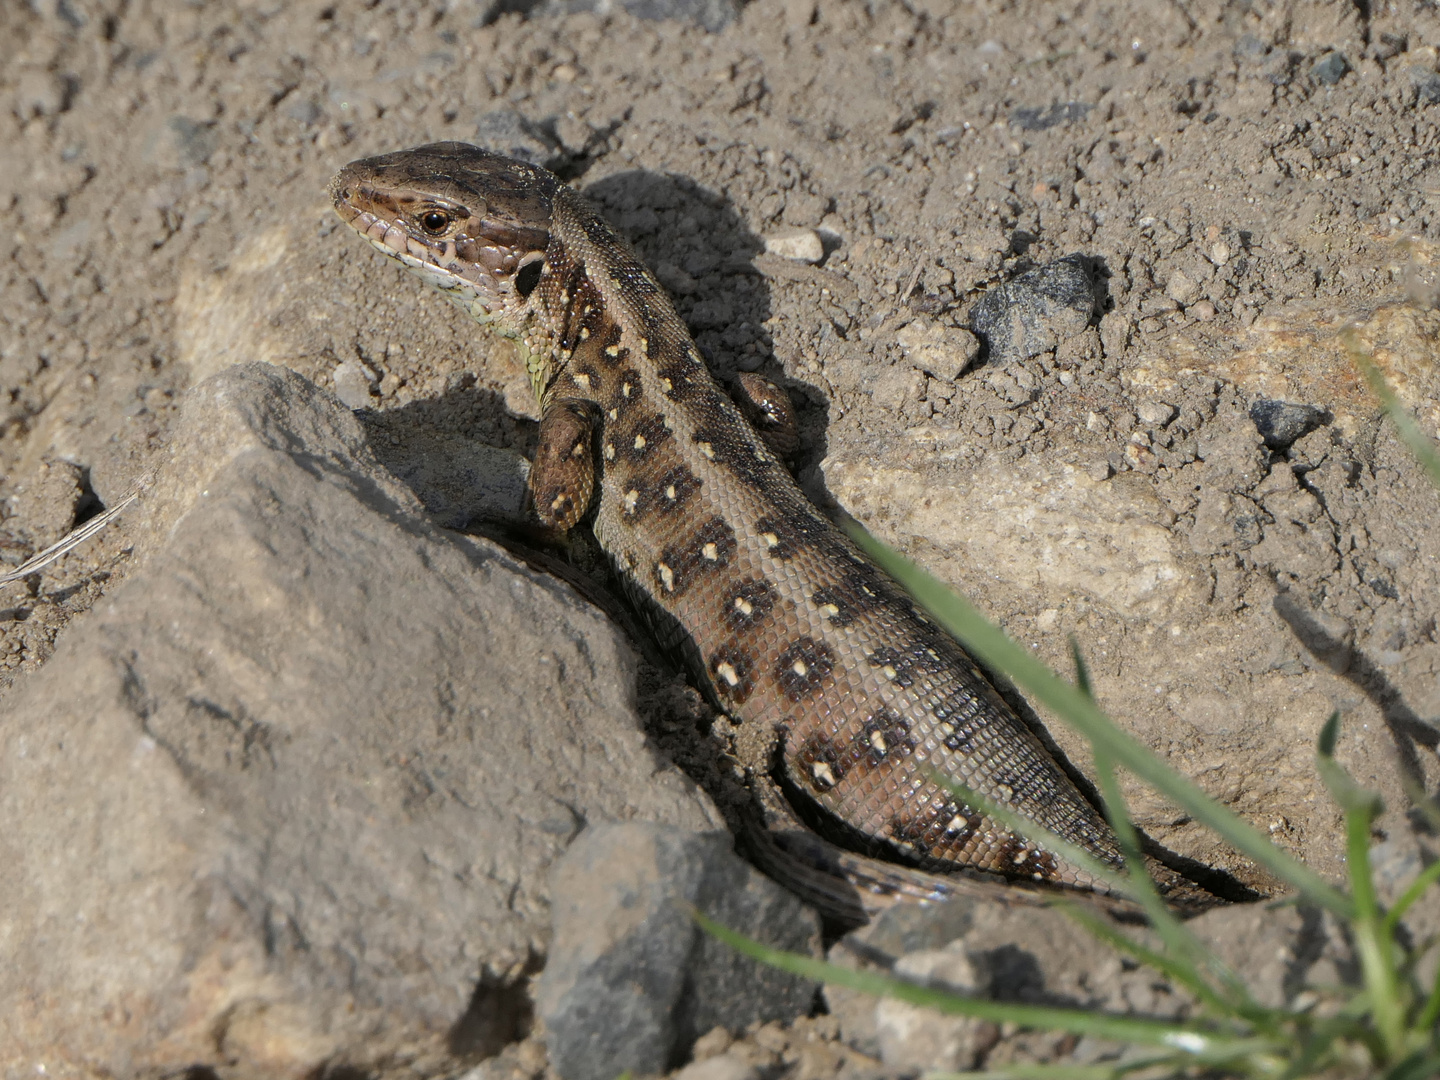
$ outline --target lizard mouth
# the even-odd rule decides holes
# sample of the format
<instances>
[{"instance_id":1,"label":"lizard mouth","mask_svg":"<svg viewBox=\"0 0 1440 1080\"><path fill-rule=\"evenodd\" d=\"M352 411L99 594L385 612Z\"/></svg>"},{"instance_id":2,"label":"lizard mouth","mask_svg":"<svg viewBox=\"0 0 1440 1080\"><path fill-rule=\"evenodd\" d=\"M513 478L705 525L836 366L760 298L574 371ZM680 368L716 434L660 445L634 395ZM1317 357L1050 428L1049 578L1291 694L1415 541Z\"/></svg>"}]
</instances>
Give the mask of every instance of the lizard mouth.
<instances>
[{"instance_id":1,"label":"lizard mouth","mask_svg":"<svg viewBox=\"0 0 1440 1080\"><path fill-rule=\"evenodd\" d=\"M450 224L437 235L420 224L436 213L437 203L415 193L379 188L348 175L348 169L337 176L330 187L336 215L381 252L400 261L437 289L493 312L506 308L528 295L526 268L542 263L549 233L491 222L458 205L444 204L444 212Z\"/></svg>"}]
</instances>

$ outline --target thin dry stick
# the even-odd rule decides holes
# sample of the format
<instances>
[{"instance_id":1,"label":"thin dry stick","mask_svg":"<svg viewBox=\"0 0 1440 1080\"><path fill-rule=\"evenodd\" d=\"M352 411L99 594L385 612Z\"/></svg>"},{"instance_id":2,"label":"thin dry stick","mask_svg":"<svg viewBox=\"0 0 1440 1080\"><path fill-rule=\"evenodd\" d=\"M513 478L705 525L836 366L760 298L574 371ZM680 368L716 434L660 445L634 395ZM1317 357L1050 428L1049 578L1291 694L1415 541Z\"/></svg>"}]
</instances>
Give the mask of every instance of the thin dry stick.
<instances>
[{"instance_id":1,"label":"thin dry stick","mask_svg":"<svg viewBox=\"0 0 1440 1080\"><path fill-rule=\"evenodd\" d=\"M81 525L56 542L35 555L15 569L0 576L0 586L19 580L42 569L102 530L126 508L139 497L140 487L136 486L114 506Z\"/></svg>"}]
</instances>

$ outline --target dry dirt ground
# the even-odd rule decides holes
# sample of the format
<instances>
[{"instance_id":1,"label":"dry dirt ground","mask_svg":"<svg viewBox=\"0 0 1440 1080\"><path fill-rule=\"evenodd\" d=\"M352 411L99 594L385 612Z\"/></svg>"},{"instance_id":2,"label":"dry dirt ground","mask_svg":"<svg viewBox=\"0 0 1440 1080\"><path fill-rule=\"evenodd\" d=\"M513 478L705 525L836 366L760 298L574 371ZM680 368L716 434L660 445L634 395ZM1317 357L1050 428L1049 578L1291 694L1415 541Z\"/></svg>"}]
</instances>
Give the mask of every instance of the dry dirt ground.
<instances>
[{"instance_id":1,"label":"dry dirt ground","mask_svg":"<svg viewBox=\"0 0 1440 1080\"><path fill-rule=\"evenodd\" d=\"M721 31L605 10L547 14L461 0L216 0L31 0L0 11L0 560L12 566L124 494L157 459L185 388L234 360L281 363L367 407L382 443L456 431L522 450L534 440L533 405L514 357L339 228L324 195L329 175L351 158L439 139L473 140L487 114L516 113L538 129L527 135L634 243L671 291L718 376L757 369L787 384L800 407L805 441L798 474L814 498L834 500L963 590L1046 660L1064 667L1072 633L1091 660L1102 703L1162 756L1327 875L1343 871L1339 820L1311 768L1315 733L1333 709L1344 714L1343 756L1362 782L1383 789L1396 827L1405 804L1396 762L1436 789L1440 501L1366 397L1337 335L1352 323L1429 430L1436 430L1436 201L1440 196L1440 15L1428 0L1350 4L1277 0L836 3L831 0L755 0ZM945 337L989 286L1074 251L1097 260L1105 296L1094 325L1029 360L927 372L916 342ZM0 590L0 672L8 684L46 661L57 638L124 576L131 555L124 521L51 568ZM1134 790L1140 823L1165 846L1263 886L1255 870L1160 800ZM1265 447L1250 415L1259 401L1315 405L1325 422L1289 446ZM761 254L764 238L794 227L817 230L827 254L818 266Z\"/></svg>"}]
</instances>

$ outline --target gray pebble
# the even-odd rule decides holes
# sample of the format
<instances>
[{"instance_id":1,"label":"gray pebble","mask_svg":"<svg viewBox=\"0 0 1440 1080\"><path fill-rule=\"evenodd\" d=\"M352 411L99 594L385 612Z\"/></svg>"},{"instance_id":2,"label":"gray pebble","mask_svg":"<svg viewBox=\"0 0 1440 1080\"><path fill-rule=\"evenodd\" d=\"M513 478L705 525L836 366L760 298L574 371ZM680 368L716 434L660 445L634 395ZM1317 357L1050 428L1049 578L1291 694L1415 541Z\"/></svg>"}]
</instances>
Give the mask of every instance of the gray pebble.
<instances>
[{"instance_id":1,"label":"gray pebble","mask_svg":"<svg viewBox=\"0 0 1440 1080\"><path fill-rule=\"evenodd\" d=\"M1409 69L1409 75L1417 93L1417 104L1423 106L1429 106L1440 102L1440 74L1425 66L1415 65Z\"/></svg>"},{"instance_id":2,"label":"gray pebble","mask_svg":"<svg viewBox=\"0 0 1440 1080\"><path fill-rule=\"evenodd\" d=\"M286 110L286 115L291 119L303 125L308 126L315 124L323 114L319 105L312 100L304 99L291 104Z\"/></svg>"},{"instance_id":3,"label":"gray pebble","mask_svg":"<svg viewBox=\"0 0 1440 1080\"><path fill-rule=\"evenodd\" d=\"M946 382L953 383L974 360L980 351L979 341L969 330L935 324L922 319L907 324L898 331L897 340L910 363L916 368Z\"/></svg>"},{"instance_id":4,"label":"gray pebble","mask_svg":"<svg viewBox=\"0 0 1440 1080\"><path fill-rule=\"evenodd\" d=\"M1270 399L1258 399L1250 406L1250 416L1266 445L1273 450L1284 450L1301 437L1321 426L1327 421L1325 411L1313 406Z\"/></svg>"},{"instance_id":5,"label":"gray pebble","mask_svg":"<svg viewBox=\"0 0 1440 1080\"><path fill-rule=\"evenodd\" d=\"M768 254L807 264L817 264L824 259L825 253L823 241L815 230L802 228L786 228L767 234L763 237L764 251Z\"/></svg>"},{"instance_id":6,"label":"gray pebble","mask_svg":"<svg viewBox=\"0 0 1440 1080\"><path fill-rule=\"evenodd\" d=\"M656 21L664 20L690 23L711 32L722 30L738 18L740 4L735 0L545 0L531 8L531 15L551 16L590 12L603 16L621 10L637 18Z\"/></svg>"},{"instance_id":7,"label":"gray pebble","mask_svg":"<svg viewBox=\"0 0 1440 1080\"><path fill-rule=\"evenodd\" d=\"M674 1080L759 1080L760 1074L756 1068L736 1057L726 1054L691 1063L676 1074Z\"/></svg>"},{"instance_id":8,"label":"gray pebble","mask_svg":"<svg viewBox=\"0 0 1440 1080\"><path fill-rule=\"evenodd\" d=\"M1311 75L1318 82L1324 85L1334 85L1352 69L1347 59L1341 52L1333 51L1324 55L1311 65Z\"/></svg>"},{"instance_id":9,"label":"gray pebble","mask_svg":"<svg viewBox=\"0 0 1440 1080\"><path fill-rule=\"evenodd\" d=\"M372 403L372 387L376 380L373 373L357 361L347 360L337 365L332 376L335 394L346 407L352 409L368 408Z\"/></svg>"},{"instance_id":10,"label":"gray pebble","mask_svg":"<svg viewBox=\"0 0 1440 1080\"><path fill-rule=\"evenodd\" d=\"M30 70L22 73L16 78L12 109L23 122L36 117L46 117L55 115L65 110L70 96L66 80L57 74L38 70Z\"/></svg>"},{"instance_id":11,"label":"gray pebble","mask_svg":"<svg viewBox=\"0 0 1440 1080\"><path fill-rule=\"evenodd\" d=\"M1061 104L1053 104L1047 108L1023 107L1013 110L1009 121L1023 131L1041 131L1064 123L1084 120L1094 106L1083 102L1068 102Z\"/></svg>"},{"instance_id":12,"label":"gray pebble","mask_svg":"<svg viewBox=\"0 0 1440 1080\"><path fill-rule=\"evenodd\" d=\"M1077 252L1041 266L987 292L975 305L971 314L971 329L988 346L990 363L1008 363L1029 358L1054 348L1061 342L1084 330L1094 316L1097 304L1096 285L1090 260Z\"/></svg>"},{"instance_id":13,"label":"gray pebble","mask_svg":"<svg viewBox=\"0 0 1440 1080\"><path fill-rule=\"evenodd\" d=\"M1172 405L1163 401L1155 400L1147 400L1139 403L1137 407L1137 416L1148 425L1157 426L1164 426L1172 419L1176 411Z\"/></svg>"}]
</instances>

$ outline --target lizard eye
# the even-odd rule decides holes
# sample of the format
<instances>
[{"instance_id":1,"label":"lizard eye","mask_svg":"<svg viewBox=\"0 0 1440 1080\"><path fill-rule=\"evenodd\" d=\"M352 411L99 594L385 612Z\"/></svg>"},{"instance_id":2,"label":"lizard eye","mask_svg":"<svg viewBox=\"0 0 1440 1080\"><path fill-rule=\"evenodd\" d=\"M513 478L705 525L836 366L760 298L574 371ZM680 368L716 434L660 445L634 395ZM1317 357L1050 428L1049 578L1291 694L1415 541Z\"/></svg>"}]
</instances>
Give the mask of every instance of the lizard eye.
<instances>
[{"instance_id":1,"label":"lizard eye","mask_svg":"<svg viewBox=\"0 0 1440 1080\"><path fill-rule=\"evenodd\" d=\"M451 215L439 209L432 209L420 216L420 223L423 229L431 234L438 235L444 232L451 222Z\"/></svg>"}]
</instances>

